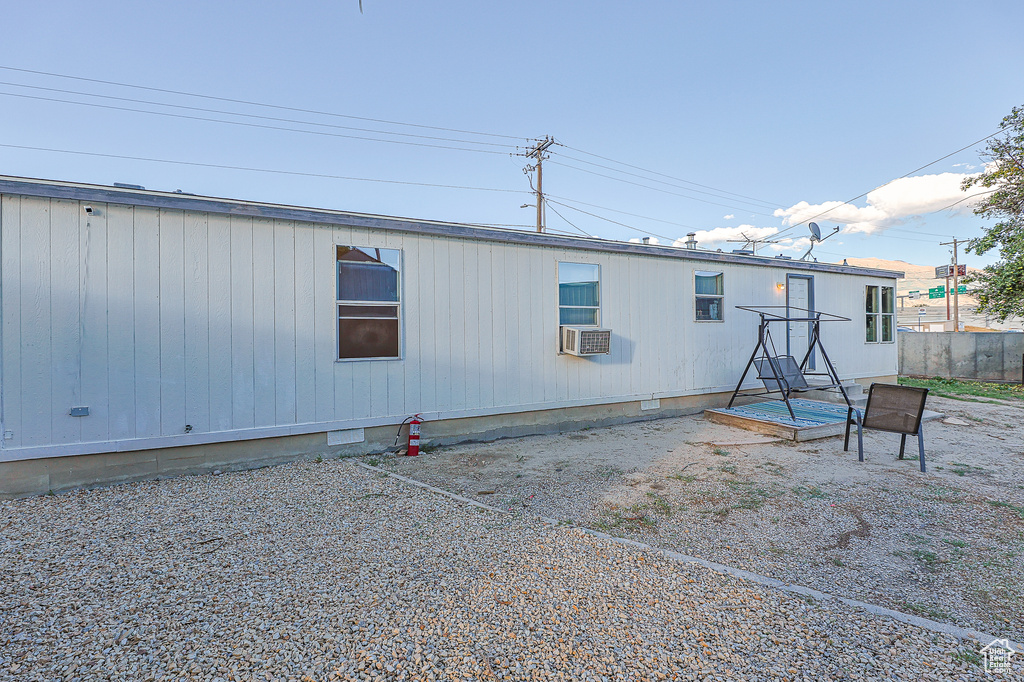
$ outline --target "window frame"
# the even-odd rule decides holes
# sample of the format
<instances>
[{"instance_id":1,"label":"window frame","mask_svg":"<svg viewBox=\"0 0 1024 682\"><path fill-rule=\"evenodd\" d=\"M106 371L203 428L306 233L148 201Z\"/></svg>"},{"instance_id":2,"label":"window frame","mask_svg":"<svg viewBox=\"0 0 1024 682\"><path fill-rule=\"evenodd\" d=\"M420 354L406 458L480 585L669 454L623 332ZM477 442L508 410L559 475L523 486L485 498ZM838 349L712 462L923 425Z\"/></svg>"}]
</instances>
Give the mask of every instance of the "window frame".
<instances>
[{"instance_id":1,"label":"window frame","mask_svg":"<svg viewBox=\"0 0 1024 682\"><path fill-rule=\"evenodd\" d=\"M334 253L335 265L334 269L335 303L334 307L335 353L335 362L387 361L404 360L403 292L404 282L403 272L404 268L404 256L403 249L383 246L366 246L340 242L334 244ZM357 249L365 252L378 250L392 252L397 255L397 301L373 301L341 298L339 264L338 252L339 248ZM342 319L377 319L397 321L398 355L390 355L366 357L341 357L341 332L340 328ZM344 307L392 307L396 309L394 317L386 316L343 316L340 309Z\"/></svg>"},{"instance_id":2,"label":"window frame","mask_svg":"<svg viewBox=\"0 0 1024 682\"><path fill-rule=\"evenodd\" d=\"M705 323L724 323L725 311L724 298L725 300L724 271L717 271L693 270L694 316L694 322ZM696 284L698 276L703 277L708 277L712 276L721 278L721 294L698 294ZM719 318L700 319L698 315L699 310L698 303L699 299L717 300L719 303Z\"/></svg>"},{"instance_id":3,"label":"window frame","mask_svg":"<svg viewBox=\"0 0 1024 682\"><path fill-rule=\"evenodd\" d=\"M556 265L557 309L557 319L559 328L564 326L575 327L601 328L602 314L602 305L603 297L601 293L602 279L601 264L578 261L564 261L558 260ZM562 264L591 266L597 269L597 306L574 306L561 304L561 276L560 272ZM576 310L580 309L595 310L595 322L591 324L568 324L562 323L562 308Z\"/></svg>"},{"instance_id":4,"label":"window frame","mask_svg":"<svg viewBox=\"0 0 1024 682\"><path fill-rule=\"evenodd\" d=\"M865 324L864 344L891 344L896 342L896 287L877 284L866 284L865 293L863 300L865 304L864 316ZM891 312L883 312L884 290L891 290ZM883 333L885 326L884 321L888 317L890 338L886 340ZM875 340L868 339L872 320L874 320ZM875 308L874 312L868 309L869 303L873 303ZM869 302L869 296L873 299Z\"/></svg>"}]
</instances>

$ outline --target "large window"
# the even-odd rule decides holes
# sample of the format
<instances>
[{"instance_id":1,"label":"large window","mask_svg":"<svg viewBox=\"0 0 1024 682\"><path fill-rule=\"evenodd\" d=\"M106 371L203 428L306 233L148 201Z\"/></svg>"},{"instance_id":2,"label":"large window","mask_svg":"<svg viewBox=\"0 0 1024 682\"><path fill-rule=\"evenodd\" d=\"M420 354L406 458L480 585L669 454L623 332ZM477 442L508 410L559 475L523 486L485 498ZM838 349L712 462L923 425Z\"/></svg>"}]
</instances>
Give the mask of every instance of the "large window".
<instances>
[{"instance_id":1,"label":"large window","mask_svg":"<svg viewBox=\"0 0 1024 682\"><path fill-rule=\"evenodd\" d=\"M560 262L558 266L559 290L559 325L600 326L600 277L599 266L595 264Z\"/></svg>"},{"instance_id":2,"label":"large window","mask_svg":"<svg viewBox=\"0 0 1024 682\"><path fill-rule=\"evenodd\" d=\"M697 321L723 321L724 295L723 273L719 272L696 271L695 276L695 308Z\"/></svg>"},{"instance_id":3,"label":"large window","mask_svg":"<svg viewBox=\"0 0 1024 682\"><path fill-rule=\"evenodd\" d=\"M400 357L400 282L401 254L400 250L342 246L337 246L337 257L338 359L395 358Z\"/></svg>"},{"instance_id":4,"label":"large window","mask_svg":"<svg viewBox=\"0 0 1024 682\"><path fill-rule=\"evenodd\" d=\"M895 337L895 292L894 287L877 286L869 285L866 289L866 343L886 343L893 342Z\"/></svg>"}]
</instances>

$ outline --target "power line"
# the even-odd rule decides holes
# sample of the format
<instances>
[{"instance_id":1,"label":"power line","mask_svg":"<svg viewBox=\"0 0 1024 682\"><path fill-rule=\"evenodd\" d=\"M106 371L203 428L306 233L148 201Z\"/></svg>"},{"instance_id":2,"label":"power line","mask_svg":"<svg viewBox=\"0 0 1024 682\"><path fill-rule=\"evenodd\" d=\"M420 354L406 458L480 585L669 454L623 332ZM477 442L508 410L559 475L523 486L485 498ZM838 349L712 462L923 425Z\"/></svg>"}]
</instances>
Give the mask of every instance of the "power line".
<instances>
[{"instance_id":1,"label":"power line","mask_svg":"<svg viewBox=\"0 0 1024 682\"><path fill-rule=\"evenodd\" d=\"M731 198L722 194L729 194L729 193L716 190L715 192L693 189L681 185L677 183L669 182L626 171L620 170L613 167L581 159L564 154L560 154L561 157L567 159L630 176L673 187L728 200ZM778 205L772 203L755 201L741 201L741 203L750 203L763 204L757 208L774 208Z\"/></svg>"},{"instance_id":2,"label":"power line","mask_svg":"<svg viewBox=\"0 0 1024 682\"><path fill-rule=\"evenodd\" d=\"M588 233L577 226L566 218L556 209L552 206L550 206L550 202L545 198L545 202L550 209L564 221L571 226L576 230L585 236L589 237L593 236Z\"/></svg>"},{"instance_id":3,"label":"power line","mask_svg":"<svg viewBox=\"0 0 1024 682\"><path fill-rule=\"evenodd\" d=\"M645 230L590 212L584 210L558 201L549 201L549 203L555 204L599 219L607 222L621 226L639 233L657 237L663 239L674 242L676 238L670 237Z\"/></svg>"},{"instance_id":4,"label":"power line","mask_svg":"<svg viewBox=\"0 0 1024 682\"><path fill-rule=\"evenodd\" d=\"M937 212L947 210L967 200L974 199L986 194L991 194L1001 190L1003 188L997 188L995 189L987 190L970 195L960 199L940 209L931 212ZM948 235L931 235L934 236L941 236L948 237Z\"/></svg>"},{"instance_id":5,"label":"power line","mask_svg":"<svg viewBox=\"0 0 1024 682\"><path fill-rule=\"evenodd\" d=\"M181 119L220 123L246 127L300 133L323 136L381 142L411 146L504 155L508 153L503 151L454 147L452 146L376 138L323 131L307 130L239 121L234 121L166 112L153 111L89 102L83 102L16 93L0 92L0 96L5 96L71 104L90 107L147 114Z\"/></svg>"},{"instance_id":6,"label":"power line","mask_svg":"<svg viewBox=\"0 0 1024 682\"><path fill-rule=\"evenodd\" d=\"M910 228L892 226L884 228L885 234L878 235L881 238L901 238L887 233L893 231L897 231L920 235L944 238L952 238L952 235L926 232L921 231ZM952 203L940 208L916 215L929 215L950 209L959 204L979 197L986 194L990 194L1000 190L998 189L987 190L966 196ZM933 243L933 240L927 239L916 239L921 242ZM793 228L787 228L786 231ZM909 239L905 237L901 239Z\"/></svg>"},{"instance_id":7,"label":"power line","mask_svg":"<svg viewBox=\"0 0 1024 682\"><path fill-rule=\"evenodd\" d=\"M473 131L380 119L272 104L183 91L90 78L0 65L0 69L10 71L116 86L212 100L304 113L366 121L378 123L475 135L495 137L518 140L529 139L525 137Z\"/></svg>"},{"instance_id":8,"label":"power line","mask_svg":"<svg viewBox=\"0 0 1024 682\"><path fill-rule=\"evenodd\" d=\"M819 213L812 217L794 224L777 234L781 234L789 231L804 223L808 223L840 207L851 203L898 180L906 178L915 173L937 163L993 137L1002 133L1002 129L980 139L943 156L937 159L915 169L903 175L856 196L848 200Z\"/></svg>"},{"instance_id":9,"label":"power line","mask_svg":"<svg viewBox=\"0 0 1024 682\"><path fill-rule=\"evenodd\" d=\"M701 228L685 224L633 213L609 207L593 204L575 199L548 193L547 196L581 205L622 214L646 220L649 220L687 229L697 230Z\"/></svg>"},{"instance_id":10,"label":"power line","mask_svg":"<svg viewBox=\"0 0 1024 682\"><path fill-rule=\"evenodd\" d=\"M513 146L508 143L489 142L389 131L327 123L252 114L209 108L167 103L155 101L90 93L79 91L28 85L4 81L0 81L1 85L96 98L194 111L265 120L356 131L442 141L507 148ZM62 99L56 101L72 103L81 103ZM2 93L14 96L20 96L14 93Z\"/></svg>"},{"instance_id":11,"label":"power line","mask_svg":"<svg viewBox=\"0 0 1024 682\"><path fill-rule=\"evenodd\" d=\"M511 228L532 228L532 225L524 224L509 224L487 223L460 222L457 224L473 227Z\"/></svg>"},{"instance_id":12,"label":"power line","mask_svg":"<svg viewBox=\"0 0 1024 682\"><path fill-rule=\"evenodd\" d=\"M552 160L548 162L550 163L575 170L620 182L671 195L686 198L695 201L727 208L734 210L741 210L768 217L775 217L773 215L747 209L739 209L734 205L723 204L684 194L631 181L582 168Z\"/></svg>"},{"instance_id":13,"label":"power line","mask_svg":"<svg viewBox=\"0 0 1024 682\"><path fill-rule=\"evenodd\" d=\"M776 205L778 202L770 202L716 188L655 171L647 169L631 164L613 159L580 149L569 146L562 143L557 143L561 146L573 151L638 170L687 184L753 201L759 203L769 205Z\"/></svg>"},{"instance_id":14,"label":"power line","mask_svg":"<svg viewBox=\"0 0 1024 682\"><path fill-rule=\"evenodd\" d=\"M478 191L531 194L524 190L463 186L369 178L261 168L163 159L103 153L8 144L0 143L0 147L14 149L78 155L87 156L188 166L287 175L328 179L368 182Z\"/></svg>"}]
</instances>

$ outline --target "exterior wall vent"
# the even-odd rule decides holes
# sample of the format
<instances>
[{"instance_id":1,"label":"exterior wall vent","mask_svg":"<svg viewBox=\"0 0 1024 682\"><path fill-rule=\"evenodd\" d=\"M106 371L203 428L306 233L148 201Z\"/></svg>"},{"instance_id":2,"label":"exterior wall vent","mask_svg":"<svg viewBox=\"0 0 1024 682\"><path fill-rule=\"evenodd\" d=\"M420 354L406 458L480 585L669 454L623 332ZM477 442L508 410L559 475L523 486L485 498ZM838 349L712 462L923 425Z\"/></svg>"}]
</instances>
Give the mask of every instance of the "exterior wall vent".
<instances>
[{"instance_id":1,"label":"exterior wall vent","mask_svg":"<svg viewBox=\"0 0 1024 682\"><path fill-rule=\"evenodd\" d=\"M561 326L562 352L578 356L584 356L604 354L610 354L610 348L611 330L588 327Z\"/></svg>"}]
</instances>

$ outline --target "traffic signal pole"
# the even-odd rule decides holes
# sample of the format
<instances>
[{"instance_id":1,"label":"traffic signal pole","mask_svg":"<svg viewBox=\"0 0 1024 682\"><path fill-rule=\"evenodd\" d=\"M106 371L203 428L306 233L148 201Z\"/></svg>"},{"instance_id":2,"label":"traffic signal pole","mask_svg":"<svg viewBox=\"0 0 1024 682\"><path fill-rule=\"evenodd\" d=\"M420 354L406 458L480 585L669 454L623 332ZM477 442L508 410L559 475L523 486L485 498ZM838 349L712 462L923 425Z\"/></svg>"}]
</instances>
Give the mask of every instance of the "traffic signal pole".
<instances>
[{"instance_id":1,"label":"traffic signal pole","mask_svg":"<svg viewBox=\"0 0 1024 682\"><path fill-rule=\"evenodd\" d=\"M958 244L964 241L954 238L951 242L943 243L939 245L953 245L952 269L953 287L953 309L954 331L959 331L958 286ZM947 298L947 311L949 306L949 302ZM947 277L947 291L948 289L948 275Z\"/></svg>"},{"instance_id":2,"label":"traffic signal pole","mask_svg":"<svg viewBox=\"0 0 1024 682\"><path fill-rule=\"evenodd\" d=\"M946 298L947 308L947 321L951 320L950 300L953 297L948 295L949 291L949 278L948 275L945 279L945 290L947 294Z\"/></svg>"}]
</instances>

